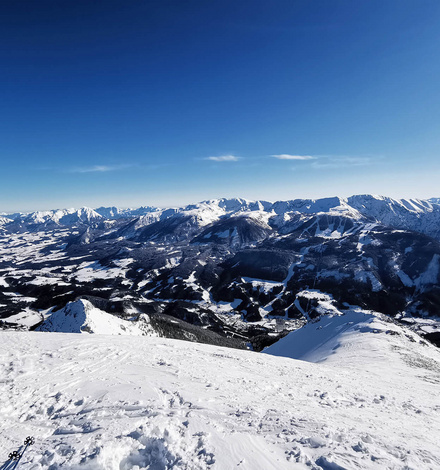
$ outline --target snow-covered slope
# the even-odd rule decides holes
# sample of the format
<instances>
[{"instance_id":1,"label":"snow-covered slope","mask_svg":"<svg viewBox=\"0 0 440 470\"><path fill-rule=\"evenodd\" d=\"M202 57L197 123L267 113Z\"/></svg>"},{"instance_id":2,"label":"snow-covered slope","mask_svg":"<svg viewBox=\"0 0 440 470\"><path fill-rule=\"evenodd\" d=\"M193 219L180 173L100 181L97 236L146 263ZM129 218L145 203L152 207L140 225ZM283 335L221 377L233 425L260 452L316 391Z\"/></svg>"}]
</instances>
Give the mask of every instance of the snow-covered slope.
<instances>
[{"instance_id":1,"label":"snow-covered slope","mask_svg":"<svg viewBox=\"0 0 440 470\"><path fill-rule=\"evenodd\" d=\"M71 333L88 333L114 335L150 335L154 333L149 323L149 318L145 315L141 315L139 319L136 323L124 320L101 310L95 307L87 300L82 299L72 302L70 302L63 308L51 314L37 329L37 331L43 331Z\"/></svg>"},{"instance_id":2,"label":"snow-covered slope","mask_svg":"<svg viewBox=\"0 0 440 470\"><path fill-rule=\"evenodd\" d=\"M214 242L218 244L227 244L235 248L246 246L267 238L272 231L271 227L268 224L268 214L261 211L256 211L252 212L243 212L238 215L223 219L211 224L192 241L198 243Z\"/></svg>"},{"instance_id":3,"label":"snow-covered slope","mask_svg":"<svg viewBox=\"0 0 440 470\"><path fill-rule=\"evenodd\" d=\"M394 323L387 317L378 313L365 311L357 307L352 308L343 312L336 310L327 310L326 314L314 321L306 324L301 328L290 333L279 341L266 349L264 353L312 362L331 364L346 367L351 363L358 367L363 364L362 368L369 367L376 370L380 362L383 369L390 369L390 359L395 356L390 352L402 349L401 344L405 344L406 353L413 358L415 363L418 356L437 357L438 352L416 334ZM331 303L327 302L328 307L332 307ZM398 337L395 341L390 337Z\"/></svg>"},{"instance_id":4,"label":"snow-covered slope","mask_svg":"<svg viewBox=\"0 0 440 470\"><path fill-rule=\"evenodd\" d=\"M433 470L440 467L439 433L440 423L438 396L440 361L438 350L412 342L405 335L374 332L380 327L366 316L359 325L356 341L363 341L362 350L371 354L360 355L355 343L347 342L340 346L347 353L329 363L316 364L274 356L159 338L26 332L0 332L0 455L5 456L20 446L27 435L33 435L37 442L26 451L20 465L22 470L57 468L108 470L149 469L229 470L234 468L252 470L312 469L316 470L391 469Z\"/></svg>"},{"instance_id":5,"label":"snow-covered slope","mask_svg":"<svg viewBox=\"0 0 440 470\"><path fill-rule=\"evenodd\" d=\"M426 200L412 199L395 199L383 196L363 195L358 195L347 198L347 203L353 208L363 215L384 225L397 228L417 231L436 238L440 238L440 206L432 203Z\"/></svg>"}]
</instances>

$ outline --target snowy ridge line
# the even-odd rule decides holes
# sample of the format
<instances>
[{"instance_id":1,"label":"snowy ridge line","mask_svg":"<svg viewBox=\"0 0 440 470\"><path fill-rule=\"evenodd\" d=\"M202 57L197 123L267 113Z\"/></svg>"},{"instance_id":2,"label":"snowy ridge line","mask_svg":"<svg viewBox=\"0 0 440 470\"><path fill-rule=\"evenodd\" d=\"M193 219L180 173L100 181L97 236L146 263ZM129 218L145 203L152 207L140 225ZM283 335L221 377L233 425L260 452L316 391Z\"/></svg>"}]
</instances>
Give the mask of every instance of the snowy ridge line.
<instances>
[{"instance_id":1,"label":"snowy ridge line","mask_svg":"<svg viewBox=\"0 0 440 470\"><path fill-rule=\"evenodd\" d=\"M314 216L318 218L325 216L339 218L339 226L343 219L364 223L375 222L400 229L417 231L439 239L440 235L440 206L437 199L426 200L418 199L394 199L389 197L368 195L358 195L345 198L335 197L316 199L298 199L272 202L266 201L253 201L241 198L221 199L214 199L175 208L162 208L147 206L131 209L123 209L116 207L108 207L54 210L25 213L4 214L0 219L0 227L16 230L25 227L35 230L47 230L55 227L84 226L94 227L100 224L106 224L107 228L111 228L113 224L124 221L134 223L125 229L124 236L143 227L161 223L165 226L160 229L183 222L194 231L231 217L251 217L260 223L262 229L278 228L282 231L283 226L292 223L299 216L310 218ZM327 235L334 236L343 228L334 227L334 233ZM226 232L219 231L221 238Z\"/></svg>"},{"instance_id":2,"label":"snowy ridge line","mask_svg":"<svg viewBox=\"0 0 440 470\"><path fill-rule=\"evenodd\" d=\"M224 198L207 200L197 203L183 206L162 208L150 206L141 206L137 208L120 208L115 206L101 207L94 209L85 206L79 209L60 209L20 213L0 213L1 218L7 221L14 220L28 220L36 223L44 221L49 218L58 223L65 216L76 216L83 219L92 218L103 218L112 219L144 216L148 214L167 211L184 212L214 211L224 214L238 212L273 212L280 214L287 212L296 212L314 214L332 212L336 213L347 212L357 216L375 207L377 214L389 207L394 211L400 211L404 210L415 213L431 212L438 209L440 198L432 198L428 200L418 199L394 199L389 197L374 195L357 195L346 198L334 197L315 199L305 199L283 200L274 202L259 200L250 200L242 198Z\"/></svg>"}]
</instances>

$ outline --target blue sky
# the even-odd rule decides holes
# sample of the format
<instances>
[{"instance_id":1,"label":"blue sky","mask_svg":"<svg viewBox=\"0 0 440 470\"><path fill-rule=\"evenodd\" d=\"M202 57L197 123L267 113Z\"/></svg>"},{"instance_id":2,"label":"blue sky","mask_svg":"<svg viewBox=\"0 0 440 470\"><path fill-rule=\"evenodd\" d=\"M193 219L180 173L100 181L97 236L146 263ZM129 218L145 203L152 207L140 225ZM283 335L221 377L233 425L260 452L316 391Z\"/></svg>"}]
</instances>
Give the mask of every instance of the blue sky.
<instances>
[{"instance_id":1,"label":"blue sky","mask_svg":"<svg viewBox=\"0 0 440 470\"><path fill-rule=\"evenodd\" d=\"M177 205L211 198L236 196L269 200L371 193L402 197L439 197L440 156L440 2L436 0L386 0L184 1L115 1L32 1L3 2L0 8L1 109L0 136L0 211L8 211L107 205Z\"/></svg>"}]
</instances>

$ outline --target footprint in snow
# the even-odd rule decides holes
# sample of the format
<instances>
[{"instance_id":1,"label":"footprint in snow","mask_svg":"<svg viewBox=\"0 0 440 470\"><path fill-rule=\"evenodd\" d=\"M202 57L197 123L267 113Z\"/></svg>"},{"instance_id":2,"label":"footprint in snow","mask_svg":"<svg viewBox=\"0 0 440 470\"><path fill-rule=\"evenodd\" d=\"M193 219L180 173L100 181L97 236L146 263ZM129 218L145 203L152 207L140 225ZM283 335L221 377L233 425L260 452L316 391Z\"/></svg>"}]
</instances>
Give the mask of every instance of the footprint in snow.
<instances>
[{"instance_id":1,"label":"footprint in snow","mask_svg":"<svg viewBox=\"0 0 440 470\"><path fill-rule=\"evenodd\" d=\"M213 453L208 451L206 444L206 437L205 433L197 433L190 436L185 425L176 425L168 423L166 427L162 429L158 426L152 424L141 426L126 436L135 441L135 446L128 456L122 459L119 468L122 470L130 470L147 468L161 470L173 469L178 470L208 470L215 462L215 458Z\"/></svg>"}]
</instances>

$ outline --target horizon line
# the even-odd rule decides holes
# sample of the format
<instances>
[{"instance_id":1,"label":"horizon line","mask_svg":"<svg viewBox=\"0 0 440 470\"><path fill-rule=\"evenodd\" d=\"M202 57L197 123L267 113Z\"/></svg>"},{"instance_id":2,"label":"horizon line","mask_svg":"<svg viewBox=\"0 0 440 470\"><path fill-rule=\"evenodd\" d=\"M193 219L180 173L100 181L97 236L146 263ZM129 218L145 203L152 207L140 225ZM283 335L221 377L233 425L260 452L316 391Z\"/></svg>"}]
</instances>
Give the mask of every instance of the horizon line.
<instances>
[{"instance_id":1,"label":"horizon line","mask_svg":"<svg viewBox=\"0 0 440 470\"><path fill-rule=\"evenodd\" d=\"M169 205L152 205L146 204L125 206L127 205L104 205L94 206L82 205L78 207L71 206L69 207L60 207L49 209L43 209L6 211L2 210L0 213L0 217L8 218L8 215L21 214L29 214L37 212L49 212L70 210L77 211L83 209L90 209L92 210L114 208L125 210L134 210L148 207L159 210L170 209L176 209L188 206L215 201L226 200L243 200L249 202L266 202L272 204L279 202L298 201L315 201L330 199L339 199L345 201L352 197L367 196L371 196L375 198L386 198L397 201L408 200L425 201L431 203L431 201L439 198L434 196L429 198L421 198L407 197L397 198L381 194L369 193L361 193L345 197L339 196L332 196L313 198L299 198L270 200L268 199L252 199L238 196L234 197L222 197L205 199L180 205L171 204Z\"/></svg>"}]
</instances>

